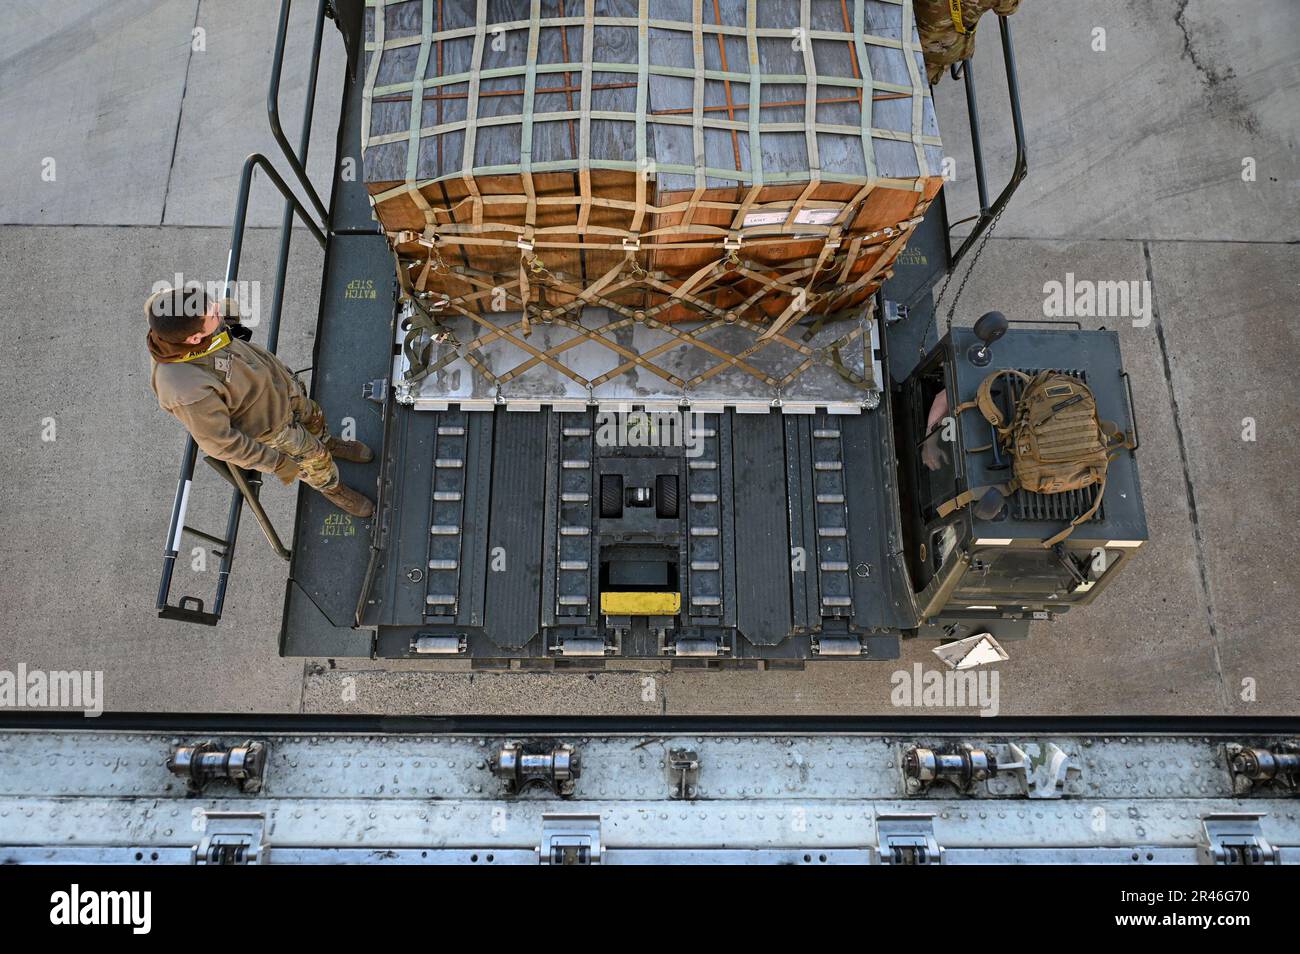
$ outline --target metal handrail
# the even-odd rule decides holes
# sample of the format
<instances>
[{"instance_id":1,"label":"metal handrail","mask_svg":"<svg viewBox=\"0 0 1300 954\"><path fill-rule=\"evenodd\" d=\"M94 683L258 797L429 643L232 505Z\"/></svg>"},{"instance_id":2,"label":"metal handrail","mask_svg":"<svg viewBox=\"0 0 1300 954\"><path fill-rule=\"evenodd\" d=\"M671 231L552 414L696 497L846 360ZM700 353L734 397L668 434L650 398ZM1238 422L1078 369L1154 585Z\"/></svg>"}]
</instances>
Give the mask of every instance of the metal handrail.
<instances>
[{"instance_id":1,"label":"metal handrail","mask_svg":"<svg viewBox=\"0 0 1300 954\"><path fill-rule=\"evenodd\" d=\"M979 117L971 59L961 62L960 68L965 84L980 207L980 213L975 226L952 256L949 268L953 269L1008 204L1012 195L1028 173L1026 144L1013 45L1007 16L998 16L1016 147L1015 161L1010 179L993 203L989 205L979 125ZM953 76L957 76L957 67L953 66Z\"/></svg>"},{"instance_id":2,"label":"metal handrail","mask_svg":"<svg viewBox=\"0 0 1300 954\"><path fill-rule=\"evenodd\" d=\"M284 156L286 162L295 175L311 202L322 222L326 222L330 216L305 171L305 148L300 148L301 156L292 151L280 124L278 97L292 0L282 0L280 8L277 35L267 100L267 114L271 131ZM311 114L314 104L314 96L324 15L329 0L318 0L312 67L303 127L304 142L309 131Z\"/></svg>"},{"instance_id":3,"label":"metal handrail","mask_svg":"<svg viewBox=\"0 0 1300 954\"><path fill-rule=\"evenodd\" d=\"M231 468L235 486L228 509L226 532L222 540L184 525L198 448L192 437L186 439L166 543L156 607L159 617L215 626L221 617L246 494L256 510L261 484L260 472ZM305 174L304 166L310 139L324 22L329 0L318 0L309 78L298 154L290 152L278 119L278 98L291 0L282 0L267 103L268 118L273 134L320 217L319 225L268 159L258 152L247 157L242 168L224 285L227 295L237 279L240 263L253 174L259 167L286 199L281 223L279 256L269 324L267 350L276 352L294 215L300 218L322 248L326 247L330 216ZM174 569L184 531L223 546L217 584L211 611L205 611L201 599L183 596L176 606L169 602ZM258 517L276 553L284 558L288 556L268 520L264 522Z\"/></svg>"}]
</instances>

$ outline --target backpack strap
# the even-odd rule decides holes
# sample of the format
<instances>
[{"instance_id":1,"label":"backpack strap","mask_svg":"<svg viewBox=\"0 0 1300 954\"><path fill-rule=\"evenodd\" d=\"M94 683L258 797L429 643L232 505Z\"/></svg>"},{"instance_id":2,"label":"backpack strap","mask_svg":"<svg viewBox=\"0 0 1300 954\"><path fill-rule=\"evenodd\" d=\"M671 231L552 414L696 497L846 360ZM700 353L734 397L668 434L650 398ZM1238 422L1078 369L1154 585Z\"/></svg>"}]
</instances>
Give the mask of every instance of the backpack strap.
<instances>
[{"instance_id":1,"label":"backpack strap","mask_svg":"<svg viewBox=\"0 0 1300 954\"><path fill-rule=\"evenodd\" d=\"M1103 469L1100 480L1097 485L1097 493L1093 504L1088 511L1079 515L1070 522L1063 530L1042 542L1043 548L1050 548L1068 538L1079 525L1092 517L1100 507L1106 486L1106 475Z\"/></svg>"},{"instance_id":2,"label":"backpack strap","mask_svg":"<svg viewBox=\"0 0 1300 954\"><path fill-rule=\"evenodd\" d=\"M1001 411L992 395L992 388L998 377L1009 376L1018 378L1026 387L1033 381L1029 376L1015 369L1000 369L986 376L979 386L975 400L961 403L954 410L954 415L973 408L978 408L987 421L1000 431L1005 430L1008 424L1003 418Z\"/></svg>"},{"instance_id":3,"label":"backpack strap","mask_svg":"<svg viewBox=\"0 0 1300 954\"><path fill-rule=\"evenodd\" d=\"M972 488L941 504L936 509L939 517L943 518L979 499L990 489L998 489L1005 496L1009 496L1019 484L1014 479L1008 483L988 485Z\"/></svg>"},{"instance_id":4,"label":"backpack strap","mask_svg":"<svg viewBox=\"0 0 1300 954\"><path fill-rule=\"evenodd\" d=\"M1121 430L1117 424L1111 421L1102 420L1099 425L1106 439L1106 445L1108 452L1108 461L1116 458L1121 450L1133 450L1135 445L1133 436Z\"/></svg>"}]
</instances>

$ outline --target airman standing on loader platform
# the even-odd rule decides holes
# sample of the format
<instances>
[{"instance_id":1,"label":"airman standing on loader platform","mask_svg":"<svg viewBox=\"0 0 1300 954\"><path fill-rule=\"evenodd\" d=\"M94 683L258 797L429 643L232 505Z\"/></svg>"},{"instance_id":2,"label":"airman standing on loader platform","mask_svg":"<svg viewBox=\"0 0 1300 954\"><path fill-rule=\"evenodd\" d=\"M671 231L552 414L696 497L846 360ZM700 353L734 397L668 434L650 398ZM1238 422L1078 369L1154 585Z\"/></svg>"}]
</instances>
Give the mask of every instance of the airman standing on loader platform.
<instances>
[{"instance_id":1,"label":"airman standing on loader platform","mask_svg":"<svg viewBox=\"0 0 1300 954\"><path fill-rule=\"evenodd\" d=\"M238 340L223 323L221 304L210 301L201 288L164 289L150 296L144 308L149 325L146 344L153 361L151 385L161 407L181 421L204 453L231 466L275 474L287 485L300 478L345 512L363 518L373 515L373 501L340 482L336 459L365 463L374 459L371 449L359 441L344 441L329 435L321 407L309 398L302 384L275 355L249 341Z\"/></svg>"}]
</instances>

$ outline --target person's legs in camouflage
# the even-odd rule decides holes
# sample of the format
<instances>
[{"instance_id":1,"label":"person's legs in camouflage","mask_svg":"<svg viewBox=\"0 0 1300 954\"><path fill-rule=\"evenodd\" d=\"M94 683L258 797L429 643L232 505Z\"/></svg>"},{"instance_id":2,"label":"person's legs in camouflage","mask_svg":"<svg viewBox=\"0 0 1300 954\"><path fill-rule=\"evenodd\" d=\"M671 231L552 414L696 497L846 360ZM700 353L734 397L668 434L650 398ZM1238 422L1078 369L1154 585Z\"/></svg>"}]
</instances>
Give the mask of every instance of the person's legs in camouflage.
<instances>
[{"instance_id":1,"label":"person's legs in camouflage","mask_svg":"<svg viewBox=\"0 0 1300 954\"><path fill-rule=\"evenodd\" d=\"M338 484L339 477L337 467L324 442L295 416L279 433L272 436L266 443L294 459L299 465L299 478L312 487L323 492L332 489Z\"/></svg>"},{"instance_id":2,"label":"person's legs in camouflage","mask_svg":"<svg viewBox=\"0 0 1300 954\"><path fill-rule=\"evenodd\" d=\"M373 513L373 503L363 495L341 483L336 463L327 442L332 440L325 429L324 416L319 406L301 393L292 400L293 418L278 432L265 442L292 458L299 466L298 478L318 490L335 505L354 516L367 517Z\"/></svg>"},{"instance_id":3,"label":"person's legs in camouflage","mask_svg":"<svg viewBox=\"0 0 1300 954\"><path fill-rule=\"evenodd\" d=\"M329 434L323 412L319 405L304 394L300 394L293 403L295 416L309 432L320 439L333 458L348 461L363 463L373 460L373 453L369 447L360 441L338 439Z\"/></svg>"}]
</instances>

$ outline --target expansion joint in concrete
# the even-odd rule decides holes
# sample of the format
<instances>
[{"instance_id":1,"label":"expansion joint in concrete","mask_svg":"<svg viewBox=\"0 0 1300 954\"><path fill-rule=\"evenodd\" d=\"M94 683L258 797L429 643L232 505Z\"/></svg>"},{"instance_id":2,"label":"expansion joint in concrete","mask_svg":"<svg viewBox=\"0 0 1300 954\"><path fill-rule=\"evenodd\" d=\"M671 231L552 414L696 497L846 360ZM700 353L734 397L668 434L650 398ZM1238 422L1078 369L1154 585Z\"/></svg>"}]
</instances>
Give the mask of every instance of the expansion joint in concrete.
<instances>
[{"instance_id":1,"label":"expansion joint in concrete","mask_svg":"<svg viewBox=\"0 0 1300 954\"><path fill-rule=\"evenodd\" d=\"M182 87L181 97L177 112L177 117L162 206L159 222L160 226L164 224L167 204L179 140L179 136L190 71L192 65L194 49L194 32L197 28L201 4L201 0L195 0L196 9L194 22L189 39L189 49L185 74Z\"/></svg>"},{"instance_id":2,"label":"expansion joint in concrete","mask_svg":"<svg viewBox=\"0 0 1300 954\"><path fill-rule=\"evenodd\" d=\"M1181 419L1180 409L1172 373L1172 368L1156 290L1149 242L1144 241L1142 245L1151 306L1169 399L1172 410L1173 422L1183 475L1188 511L1196 550L1199 581L1204 597L1208 627L1216 670L1219 676L1220 700L1225 712L1231 710L1222 657L1222 649L1208 573L1204 535L1200 520L1186 439Z\"/></svg>"}]
</instances>

